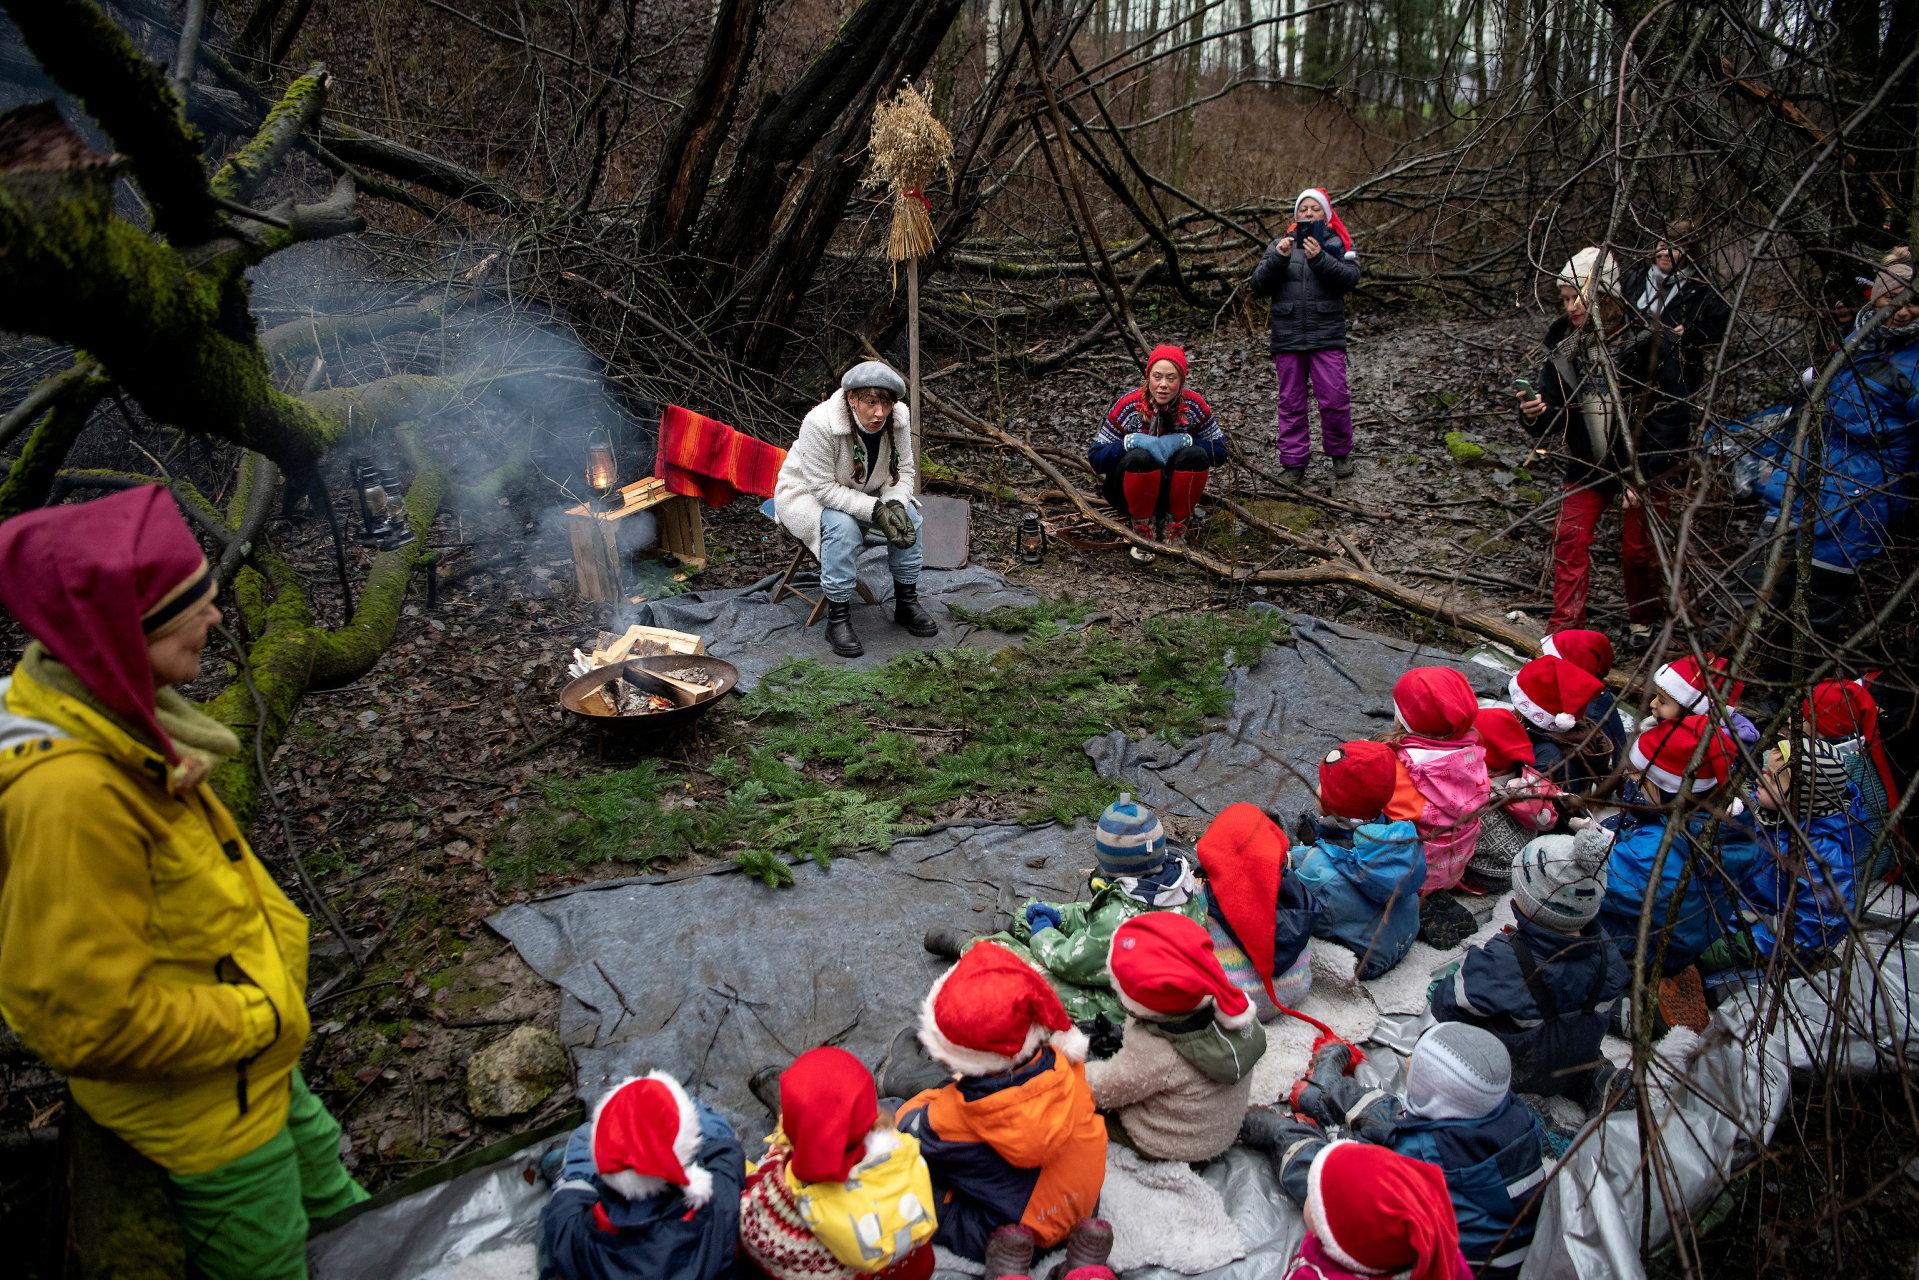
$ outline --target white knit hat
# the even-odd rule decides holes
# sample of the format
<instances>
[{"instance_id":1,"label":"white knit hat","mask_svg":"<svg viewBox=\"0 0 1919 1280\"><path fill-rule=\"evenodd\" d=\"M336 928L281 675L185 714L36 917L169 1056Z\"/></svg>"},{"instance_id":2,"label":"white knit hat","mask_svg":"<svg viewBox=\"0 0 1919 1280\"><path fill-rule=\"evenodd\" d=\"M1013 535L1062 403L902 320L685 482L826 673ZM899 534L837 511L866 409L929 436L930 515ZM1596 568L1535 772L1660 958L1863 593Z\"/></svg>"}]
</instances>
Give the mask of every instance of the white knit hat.
<instances>
[{"instance_id":1,"label":"white knit hat","mask_svg":"<svg viewBox=\"0 0 1919 1280\"><path fill-rule=\"evenodd\" d=\"M1586 247L1577 252L1559 273L1556 282L1558 286L1574 288L1590 304L1599 293L1619 297L1620 281L1616 262L1609 253L1597 247Z\"/></svg>"},{"instance_id":2,"label":"white knit hat","mask_svg":"<svg viewBox=\"0 0 1919 1280\"><path fill-rule=\"evenodd\" d=\"M1424 1119L1472 1119L1491 1114L1509 1094L1511 1081L1511 1059L1503 1043L1490 1031L1463 1023L1444 1021L1426 1031L1415 1046L1406 1069L1406 1095L1408 1110Z\"/></svg>"}]
</instances>

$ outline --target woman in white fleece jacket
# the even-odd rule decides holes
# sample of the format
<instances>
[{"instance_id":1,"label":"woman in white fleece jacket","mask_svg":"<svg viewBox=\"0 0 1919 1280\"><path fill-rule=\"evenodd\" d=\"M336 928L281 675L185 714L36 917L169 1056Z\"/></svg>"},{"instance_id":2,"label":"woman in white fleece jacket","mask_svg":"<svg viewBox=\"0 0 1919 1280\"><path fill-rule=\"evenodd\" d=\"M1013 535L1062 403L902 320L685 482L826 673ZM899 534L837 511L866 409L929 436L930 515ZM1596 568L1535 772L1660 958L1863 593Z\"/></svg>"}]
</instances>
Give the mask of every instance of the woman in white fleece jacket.
<instances>
[{"instance_id":1,"label":"woman in white fleece jacket","mask_svg":"<svg viewBox=\"0 0 1919 1280\"><path fill-rule=\"evenodd\" d=\"M808 413L780 471L774 493L775 514L783 526L810 548L819 559L821 588L828 602L827 641L839 656L855 657L864 652L851 623L850 608L857 581L857 564L867 526L878 527L888 540L888 562L894 584L894 622L917 637L936 636L938 626L917 599L917 584L922 564L915 464L904 380L888 364L875 360L858 363L843 376L839 390Z\"/></svg>"}]
</instances>

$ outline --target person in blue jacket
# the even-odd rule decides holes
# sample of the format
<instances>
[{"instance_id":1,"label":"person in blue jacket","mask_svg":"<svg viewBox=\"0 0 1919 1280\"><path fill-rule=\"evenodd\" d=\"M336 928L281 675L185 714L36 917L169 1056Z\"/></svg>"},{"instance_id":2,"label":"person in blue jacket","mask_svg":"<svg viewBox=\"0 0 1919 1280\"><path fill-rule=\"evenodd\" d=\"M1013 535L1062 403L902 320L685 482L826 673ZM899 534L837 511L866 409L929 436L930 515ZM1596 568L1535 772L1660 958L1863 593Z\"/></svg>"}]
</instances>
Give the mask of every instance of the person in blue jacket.
<instances>
[{"instance_id":1,"label":"person in blue jacket","mask_svg":"<svg viewBox=\"0 0 1919 1280\"><path fill-rule=\"evenodd\" d=\"M1357 972L1362 981L1379 977L1401 962L1416 940L1419 922L1419 893L1426 876L1425 854L1413 822L1387 820L1382 814L1395 786L1396 763L1390 748L1381 742L1360 740L1336 746L1320 763L1318 795L1321 820L1313 824L1317 840L1294 853L1293 871L1319 905L1312 934L1347 947L1359 957Z\"/></svg>"},{"instance_id":2,"label":"person in blue jacket","mask_svg":"<svg viewBox=\"0 0 1919 1280\"><path fill-rule=\"evenodd\" d=\"M1352 1046L1330 1043L1315 1053L1310 1074L1292 1091L1293 1120L1270 1107L1252 1108L1242 1125L1240 1142L1266 1155L1287 1197L1303 1207L1313 1158L1331 1140L1333 1127L1441 1169L1454 1204L1461 1248L1479 1280L1513 1280L1525 1262L1535 1231L1538 1205L1547 1177L1541 1120L1513 1094L1511 1059L1499 1039L1486 1029L1459 1022L1445 1022L1428 1029L1415 1045L1406 1069L1404 1099L1365 1085L1350 1074Z\"/></svg>"},{"instance_id":3,"label":"person in blue jacket","mask_svg":"<svg viewBox=\"0 0 1919 1280\"><path fill-rule=\"evenodd\" d=\"M743 1149L725 1118L689 1097L673 1076L658 1072L623 1082L608 1093L566 1143L558 1184L540 1216L540 1280L717 1280L734 1275L744 1171Z\"/></svg>"},{"instance_id":4,"label":"person in blue jacket","mask_svg":"<svg viewBox=\"0 0 1919 1280\"><path fill-rule=\"evenodd\" d=\"M1882 554L1910 504L1910 476L1919 457L1919 303L1909 251L1902 249L1889 256L1874 276L1869 304L1859 315L1848 362L1830 379L1815 427L1820 433L1817 451L1765 469L1757 488L1770 527L1782 518L1789 474L1796 477L1790 519L1801 536L1810 536L1811 577L1807 584L1814 630L1822 633L1842 622L1848 604L1857 594L1857 573ZM1858 334L1874 317L1880 321L1871 334ZM1788 546L1788 572L1798 562ZM1749 581L1764 563L1748 568Z\"/></svg>"},{"instance_id":5,"label":"person in blue jacket","mask_svg":"<svg viewBox=\"0 0 1919 1280\"><path fill-rule=\"evenodd\" d=\"M1512 876L1515 923L1480 947L1470 948L1453 974L1433 987L1432 1016L1440 1022L1463 1022L1486 1029L1498 1037L1513 1058L1514 1086L1520 1092L1571 1097L1594 1108L1602 1104L1616 1074L1599 1050L1611 1012L1630 986L1630 969L1596 921L1606 890L1606 867L1610 843L1602 828L1590 825L1572 835L1545 835L1530 841L1514 860Z\"/></svg>"},{"instance_id":6,"label":"person in blue jacket","mask_svg":"<svg viewBox=\"0 0 1919 1280\"><path fill-rule=\"evenodd\" d=\"M1726 794L1734 755L1730 736L1699 714L1657 723L1635 738L1628 755L1634 773L1620 788L1622 812L1607 866L1605 897L1598 917L1602 927L1628 961L1636 954L1642 910L1650 910L1649 957L1662 957L1661 975L1670 975L1690 966L1717 938L1730 907L1731 887L1742 879L1746 850L1732 839L1715 846L1714 829L1725 825L1708 807ZM1694 774L1686 795L1680 795L1688 772Z\"/></svg>"},{"instance_id":7,"label":"person in blue jacket","mask_svg":"<svg viewBox=\"0 0 1919 1280\"><path fill-rule=\"evenodd\" d=\"M1767 753L1754 789L1757 821L1738 833L1753 845L1738 895L1739 916L1729 921L1726 935L1701 957L1702 970L1763 966L1782 945L1803 961L1828 953L1844 939L1856 904L1856 858L1867 846L1864 808L1842 757L1824 741L1801 739L1797 743L1783 741Z\"/></svg>"}]
</instances>

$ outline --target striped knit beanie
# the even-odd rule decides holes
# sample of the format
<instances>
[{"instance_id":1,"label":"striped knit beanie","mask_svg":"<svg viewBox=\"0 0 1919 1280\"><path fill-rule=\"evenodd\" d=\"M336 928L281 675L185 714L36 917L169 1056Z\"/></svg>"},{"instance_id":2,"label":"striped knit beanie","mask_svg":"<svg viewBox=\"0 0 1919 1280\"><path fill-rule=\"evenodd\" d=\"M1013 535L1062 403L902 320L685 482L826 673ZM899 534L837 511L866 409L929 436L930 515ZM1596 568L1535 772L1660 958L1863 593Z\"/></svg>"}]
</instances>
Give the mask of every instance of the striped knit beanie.
<instances>
[{"instance_id":1,"label":"striped knit beanie","mask_svg":"<svg viewBox=\"0 0 1919 1280\"><path fill-rule=\"evenodd\" d=\"M1793 767L1792 775L1796 789L1802 775L1811 796L1810 812L1816 816L1843 812L1850 802L1851 781L1843 758L1827 741L1802 739L1795 741L1782 741L1777 744L1782 760Z\"/></svg>"},{"instance_id":2,"label":"striped knit beanie","mask_svg":"<svg viewBox=\"0 0 1919 1280\"><path fill-rule=\"evenodd\" d=\"M1095 839L1095 851L1100 870L1112 877L1137 877L1150 874L1161 866L1166 856L1166 839L1162 825L1153 810L1134 800L1130 793L1124 793L1105 810L1099 822Z\"/></svg>"}]
</instances>

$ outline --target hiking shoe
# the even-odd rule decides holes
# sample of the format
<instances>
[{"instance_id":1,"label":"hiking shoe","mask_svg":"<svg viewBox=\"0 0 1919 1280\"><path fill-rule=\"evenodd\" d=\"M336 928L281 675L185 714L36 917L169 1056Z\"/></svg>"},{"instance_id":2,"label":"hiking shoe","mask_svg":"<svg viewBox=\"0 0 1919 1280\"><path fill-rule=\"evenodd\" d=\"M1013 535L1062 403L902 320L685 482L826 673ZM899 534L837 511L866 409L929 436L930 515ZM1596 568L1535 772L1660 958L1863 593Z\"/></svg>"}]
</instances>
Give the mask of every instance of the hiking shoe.
<instances>
[{"instance_id":1,"label":"hiking shoe","mask_svg":"<svg viewBox=\"0 0 1919 1280\"><path fill-rule=\"evenodd\" d=\"M938 624L920 603L916 583L911 584L894 581L894 623L915 637L926 638L939 634Z\"/></svg>"},{"instance_id":2,"label":"hiking shoe","mask_svg":"<svg viewBox=\"0 0 1919 1280\"><path fill-rule=\"evenodd\" d=\"M1651 647L1654 637L1654 628L1648 624L1630 623L1622 646L1628 654L1643 654Z\"/></svg>"},{"instance_id":3,"label":"hiking shoe","mask_svg":"<svg viewBox=\"0 0 1919 1280\"><path fill-rule=\"evenodd\" d=\"M1237 1142L1253 1150L1268 1154L1277 1154L1284 1139L1296 1128L1296 1123L1283 1116L1275 1107L1256 1106L1249 1109L1242 1120Z\"/></svg>"},{"instance_id":4,"label":"hiking shoe","mask_svg":"<svg viewBox=\"0 0 1919 1280\"><path fill-rule=\"evenodd\" d=\"M1350 478L1355 474L1356 464L1350 456L1340 456L1332 459L1333 474L1335 478L1342 479Z\"/></svg>"},{"instance_id":5,"label":"hiking shoe","mask_svg":"<svg viewBox=\"0 0 1919 1280\"><path fill-rule=\"evenodd\" d=\"M948 960L958 960L968 942L972 941L972 935L953 926L935 925L926 930L922 943L924 950L933 955Z\"/></svg>"},{"instance_id":6,"label":"hiking shoe","mask_svg":"<svg viewBox=\"0 0 1919 1280\"><path fill-rule=\"evenodd\" d=\"M1062 1280L1069 1274L1083 1269L1104 1267L1109 1259L1113 1243L1113 1231L1110 1223L1103 1218L1090 1217L1079 1220L1066 1237L1064 1258L1050 1271L1048 1280Z\"/></svg>"},{"instance_id":7,"label":"hiking shoe","mask_svg":"<svg viewBox=\"0 0 1919 1280\"><path fill-rule=\"evenodd\" d=\"M767 1066L754 1073L749 1079L748 1088L755 1098L776 1118L780 1115L779 1079L782 1073L778 1066Z\"/></svg>"},{"instance_id":8,"label":"hiking shoe","mask_svg":"<svg viewBox=\"0 0 1919 1280\"><path fill-rule=\"evenodd\" d=\"M1597 1114L1628 1110L1636 1106L1637 1097L1632 1072L1629 1068L1617 1068L1607 1065L1593 1070L1587 1105L1588 1111Z\"/></svg>"},{"instance_id":9,"label":"hiking shoe","mask_svg":"<svg viewBox=\"0 0 1919 1280\"><path fill-rule=\"evenodd\" d=\"M1419 906L1418 938L1437 950L1448 951L1462 943L1477 930L1477 922L1469 910L1450 897L1435 893L1422 899Z\"/></svg>"},{"instance_id":10,"label":"hiking shoe","mask_svg":"<svg viewBox=\"0 0 1919 1280\"><path fill-rule=\"evenodd\" d=\"M1161 541L1169 543L1181 543L1185 541L1187 536L1188 524L1183 520L1167 519Z\"/></svg>"},{"instance_id":11,"label":"hiking shoe","mask_svg":"<svg viewBox=\"0 0 1919 1280\"><path fill-rule=\"evenodd\" d=\"M1296 466L1282 466L1284 477L1296 484L1305 484L1308 468L1304 463Z\"/></svg>"},{"instance_id":12,"label":"hiking shoe","mask_svg":"<svg viewBox=\"0 0 1919 1280\"><path fill-rule=\"evenodd\" d=\"M986 1243L983 1260L985 1280L999 1280L1003 1277L1024 1277L1030 1274L1037 1247L1037 1235L1031 1228L1018 1224L1009 1224L997 1228L990 1234Z\"/></svg>"},{"instance_id":13,"label":"hiking shoe","mask_svg":"<svg viewBox=\"0 0 1919 1280\"><path fill-rule=\"evenodd\" d=\"M884 1098L907 1099L927 1090L942 1087L952 1078L953 1073L927 1055L919 1041L916 1027L909 1026L901 1029L894 1037L875 1073L879 1096Z\"/></svg>"},{"instance_id":14,"label":"hiking shoe","mask_svg":"<svg viewBox=\"0 0 1919 1280\"><path fill-rule=\"evenodd\" d=\"M864 649L851 623L851 602L829 602L827 611L826 640L835 654L844 657L857 657L863 655Z\"/></svg>"}]
</instances>

